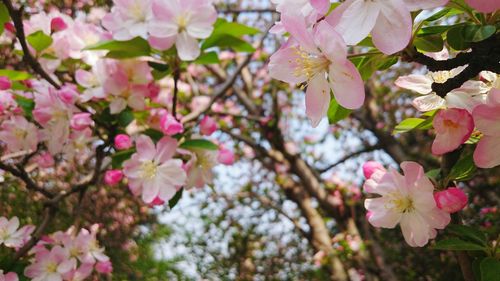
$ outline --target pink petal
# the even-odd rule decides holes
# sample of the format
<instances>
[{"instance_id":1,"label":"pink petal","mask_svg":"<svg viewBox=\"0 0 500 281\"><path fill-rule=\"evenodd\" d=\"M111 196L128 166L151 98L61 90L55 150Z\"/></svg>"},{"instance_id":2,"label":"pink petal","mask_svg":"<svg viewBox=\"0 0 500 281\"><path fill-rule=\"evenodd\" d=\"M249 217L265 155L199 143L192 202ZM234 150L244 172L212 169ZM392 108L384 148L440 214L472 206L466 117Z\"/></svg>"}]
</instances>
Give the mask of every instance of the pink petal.
<instances>
[{"instance_id":1,"label":"pink petal","mask_svg":"<svg viewBox=\"0 0 500 281\"><path fill-rule=\"evenodd\" d=\"M200 50L198 41L194 38L190 36L187 32L183 32L179 34L178 33L176 40L176 45L178 54L180 59L186 61L190 61L194 60L199 56L201 51Z\"/></svg>"},{"instance_id":2,"label":"pink petal","mask_svg":"<svg viewBox=\"0 0 500 281\"><path fill-rule=\"evenodd\" d=\"M494 12L499 9L500 9L500 2L497 0L465 0L465 2L475 9L481 12L486 13L490 13Z\"/></svg>"},{"instance_id":3,"label":"pink petal","mask_svg":"<svg viewBox=\"0 0 500 281\"><path fill-rule=\"evenodd\" d=\"M304 71L300 71L300 75L296 75L298 66L295 60L298 58L297 51L294 47L285 47L287 48L282 48L272 55L268 66L269 68L269 74L272 78L283 81L288 83L297 84L301 83L307 80L307 78L304 73Z\"/></svg>"},{"instance_id":4,"label":"pink petal","mask_svg":"<svg viewBox=\"0 0 500 281\"><path fill-rule=\"evenodd\" d=\"M325 77L324 78L321 73L317 75L309 82L306 93L306 116L310 119L312 127L317 127L323 117L327 115L331 97L330 96L330 87Z\"/></svg>"},{"instance_id":5,"label":"pink petal","mask_svg":"<svg viewBox=\"0 0 500 281\"><path fill-rule=\"evenodd\" d=\"M142 135L137 138L136 142L137 156L138 154L140 160L152 160L154 159L156 154L156 150L155 145L151 139L151 138L145 135Z\"/></svg>"},{"instance_id":6,"label":"pink petal","mask_svg":"<svg viewBox=\"0 0 500 281\"><path fill-rule=\"evenodd\" d=\"M160 163L164 163L165 162L173 157L176 151L177 147L177 141L174 139L170 137L163 137L157 144L157 151L156 158Z\"/></svg>"},{"instance_id":7,"label":"pink petal","mask_svg":"<svg viewBox=\"0 0 500 281\"><path fill-rule=\"evenodd\" d=\"M347 47L342 37L334 30L332 26L325 21L321 21L317 26L315 30L314 37L315 42L321 51L330 61L335 62L342 63L346 60L347 52Z\"/></svg>"},{"instance_id":8,"label":"pink petal","mask_svg":"<svg viewBox=\"0 0 500 281\"><path fill-rule=\"evenodd\" d=\"M476 126L483 134L491 136L495 136L500 137L500 106L492 106L488 104L482 104L484 105L479 105L474 108L473 113L474 121Z\"/></svg>"},{"instance_id":9,"label":"pink petal","mask_svg":"<svg viewBox=\"0 0 500 281\"><path fill-rule=\"evenodd\" d=\"M432 92L432 88L431 88L433 81L432 79L427 76L423 75L414 74L406 76L401 76L395 81L395 85L402 88L414 91L420 94L428 94Z\"/></svg>"},{"instance_id":10,"label":"pink petal","mask_svg":"<svg viewBox=\"0 0 500 281\"><path fill-rule=\"evenodd\" d=\"M446 5L448 2L448 0L404 0L406 6L408 10L413 11L415 11L423 9L428 9L435 8L437 7Z\"/></svg>"},{"instance_id":11,"label":"pink petal","mask_svg":"<svg viewBox=\"0 0 500 281\"><path fill-rule=\"evenodd\" d=\"M386 4L381 4L381 12L378 17L375 25L372 31L373 43L379 50L388 55L395 53L405 48L409 43L412 33L412 20L410 12L406 8L403 3L396 1L392 1Z\"/></svg>"},{"instance_id":12,"label":"pink petal","mask_svg":"<svg viewBox=\"0 0 500 281\"><path fill-rule=\"evenodd\" d=\"M348 60L346 60L343 65L339 64L332 64L329 69L329 74L330 84L333 90L333 94L340 105L349 109L357 109L363 105L365 98L364 84L358 71L352 62Z\"/></svg>"},{"instance_id":13,"label":"pink petal","mask_svg":"<svg viewBox=\"0 0 500 281\"><path fill-rule=\"evenodd\" d=\"M500 165L500 138L492 136L483 136L477 145L476 149L473 156L476 165L481 168L492 168L496 166Z\"/></svg>"},{"instance_id":14,"label":"pink petal","mask_svg":"<svg viewBox=\"0 0 500 281\"><path fill-rule=\"evenodd\" d=\"M302 48L310 53L318 53L316 46L315 46L313 37L310 31L307 30L307 25L305 19L299 14L291 13L287 13L282 16L281 22L286 29L293 37L299 44Z\"/></svg>"}]
</instances>

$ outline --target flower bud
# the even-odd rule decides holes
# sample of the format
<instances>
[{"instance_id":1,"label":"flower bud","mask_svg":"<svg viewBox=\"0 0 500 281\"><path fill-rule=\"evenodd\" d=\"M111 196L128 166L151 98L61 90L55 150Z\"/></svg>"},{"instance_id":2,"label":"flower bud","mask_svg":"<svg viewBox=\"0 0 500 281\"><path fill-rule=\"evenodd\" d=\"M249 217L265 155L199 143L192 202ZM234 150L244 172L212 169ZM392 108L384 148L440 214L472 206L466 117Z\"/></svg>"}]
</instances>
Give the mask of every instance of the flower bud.
<instances>
[{"instance_id":1,"label":"flower bud","mask_svg":"<svg viewBox=\"0 0 500 281\"><path fill-rule=\"evenodd\" d=\"M435 200L438 208L446 212L450 213L454 213L459 211L463 209L467 205L468 199L467 195L460 189L453 187L454 188L449 188L443 191L437 192L434 195Z\"/></svg>"},{"instance_id":2,"label":"flower bud","mask_svg":"<svg viewBox=\"0 0 500 281\"><path fill-rule=\"evenodd\" d=\"M225 148L221 148L219 151L218 156L218 162L225 165L231 165L233 164L235 160L235 156L233 152L230 150Z\"/></svg>"},{"instance_id":3,"label":"flower bud","mask_svg":"<svg viewBox=\"0 0 500 281\"><path fill-rule=\"evenodd\" d=\"M14 34L16 33L16 30L14 24L11 22L6 22L4 25L4 29L9 31L10 32Z\"/></svg>"},{"instance_id":4,"label":"flower bud","mask_svg":"<svg viewBox=\"0 0 500 281\"><path fill-rule=\"evenodd\" d=\"M95 269L98 272L104 274L108 274L112 272L113 270L112 264L109 260L107 261L101 261L96 264Z\"/></svg>"},{"instance_id":5,"label":"flower bud","mask_svg":"<svg viewBox=\"0 0 500 281\"><path fill-rule=\"evenodd\" d=\"M63 100L66 104L71 105L73 105L76 101L78 97L79 96L77 91L76 86L74 86L64 85L58 92L59 95L62 101Z\"/></svg>"},{"instance_id":6,"label":"flower bud","mask_svg":"<svg viewBox=\"0 0 500 281\"><path fill-rule=\"evenodd\" d=\"M128 135L124 134L120 134L116 136L114 140L114 145L117 150L125 150L131 148L133 144L131 139Z\"/></svg>"},{"instance_id":7,"label":"flower bud","mask_svg":"<svg viewBox=\"0 0 500 281\"><path fill-rule=\"evenodd\" d=\"M200 124L200 131L202 135L209 136L214 133L217 129L217 124L214 119L206 115L202 120Z\"/></svg>"},{"instance_id":8,"label":"flower bud","mask_svg":"<svg viewBox=\"0 0 500 281\"><path fill-rule=\"evenodd\" d=\"M123 172L120 170L109 170L107 171L106 172L104 178L105 183L109 186L112 186L117 184L122 180L123 176Z\"/></svg>"},{"instance_id":9,"label":"flower bud","mask_svg":"<svg viewBox=\"0 0 500 281\"><path fill-rule=\"evenodd\" d=\"M42 152L36 159L36 161L39 166L43 168L47 168L52 167L56 164L55 163L53 156L48 152Z\"/></svg>"},{"instance_id":10,"label":"flower bud","mask_svg":"<svg viewBox=\"0 0 500 281\"><path fill-rule=\"evenodd\" d=\"M170 114L164 114L161 118L160 122L160 126L163 133L167 135L172 136L183 132L184 129L182 124L178 121Z\"/></svg>"},{"instance_id":11,"label":"flower bud","mask_svg":"<svg viewBox=\"0 0 500 281\"><path fill-rule=\"evenodd\" d=\"M156 197L150 204L151 207L156 206L161 206L165 204L165 201L161 199L158 197Z\"/></svg>"},{"instance_id":12,"label":"flower bud","mask_svg":"<svg viewBox=\"0 0 500 281\"><path fill-rule=\"evenodd\" d=\"M382 164L378 163L380 162L372 161L368 161L363 164L363 172L366 179L370 179L375 172L379 170L386 172L384 171L386 171Z\"/></svg>"},{"instance_id":13,"label":"flower bud","mask_svg":"<svg viewBox=\"0 0 500 281\"><path fill-rule=\"evenodd\" d=\"M50 25L51 23L51 30L54 32L65 30L68 27L64 20L60 17L56 17L52 19Z\"/></svg>"},{"instance_id":14,"label":"flower bud","mask_svg":"<svg viewBox=\"0 0 500 281\"><path fill-rule=\"evenodd\" d=\"M85 129L93 124L93 121L90 113L76 113L72 118L70 122L71 128L75 129L73 130L81 131Z\"/></svg>"},{"instance_id":15,"label":"flower bud","mask_svg":"<svg viewBox=\"0 0 500 281\"><path fill-rule=\"evenodd\" d=\"M4 76L0 76L0 90L7 90L11 88L12 84L9 78Z\"/></svg>"}]
</instances>

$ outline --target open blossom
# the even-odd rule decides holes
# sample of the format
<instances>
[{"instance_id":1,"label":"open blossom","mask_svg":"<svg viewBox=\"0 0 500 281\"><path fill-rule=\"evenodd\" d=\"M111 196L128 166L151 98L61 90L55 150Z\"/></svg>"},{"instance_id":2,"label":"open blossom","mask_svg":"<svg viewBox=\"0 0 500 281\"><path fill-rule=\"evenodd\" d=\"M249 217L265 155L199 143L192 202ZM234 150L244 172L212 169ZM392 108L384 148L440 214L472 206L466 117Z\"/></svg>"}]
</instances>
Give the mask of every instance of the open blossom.
<instances>
[{"instance_id":1,"label":"open blossom","mask_svg":"<svg viewBox=\"0 0 500 281\"><path fill-rule=\"evenodd\" d=\"M491 13L497 11L500 7L500 2L496 0L465 0L466 3L475 9L481 12L486 13Z\"/></svg>"},{"instance_id":2,"label":"open blossom","mask_svg":"<svg viewBox=\"0 0 500 281\"><path fill-rule=\"evenodd\" d=\"M184 129L183 124L178 121L170 114L166 113L161 117L160 122L161 131L165 134L171 136L181 133L185 130Z\"/></svg>"},{"instance_id":3,"label":"open blossom","mask_svg":"<svg viewBox=\"0 0 500 281\"><path fill-rule=\"evenodd\" d=\"M474 161L477 166L483 168L491 168L500 165L500 89L493 89L489 94L486 104L479 105L474 109L472 113L476 127L484 135L478 143L474 155Z\"/></svg>"},{"instance_id":4,"label":"open blossom","mask_svg":"<svg viewBox=\"0 0 500 281\"><path fill-rule=\"evenodd\" d=\"M36 126L32 123L28 122L23 116L14 116L8 120L3 122L0 127L0 141L4 142L7 146L7 150L10 152L29 151L36 151L37 146L38 142L38 130Z\"/></svg>"},{"instance_id":5,"label":"open blossom","mask_svg":"<svg viewBox=\"0 0 500 281\"><path fill-rule=\"evenodd\" d=\"M380 195L380 197L365 200L365 207L368 211L368 220L374 227L393 228L399 223L406 242L413 247L421 247L427 244L428 240L434 238L437 233L436 229L443 229L450 221L450 215L437 207L433 194L434 187L431 181L425 176L423 168L418 163L412 162L404 162L400 164L404 174L403 176L394 170L390 170L381 177L377 179L372 178L366 181L364 187L366 192Z\"/></svg>"},{"instance_id":6,"label":"open blossom","mask_svg":"<svg viewBox=\"0 0 500 281\"><path fill-rule=\"evenodd\" d=\"M177 149L177 141L169 137L165 137L160 140L156 146L148 136L140 135L136 142L137 153L124 163L124 174L128 181L129 186L132 192L136 195L142 194L142 198L145 203L150 203L157 197L165 201L170 200L175 194L178 188L186 183L186 174L182 167L182 160L178 159L172 159Z\"/></svg>"},{"instance_id":7,"label":"open blossom","mask_svg":"<svg viewBox=\"0 0 500 281\"><path fill-rule=\"evenodd\" d=\"M218 128L217 123L213 118L207 115L206 114L200 123L200 132L202 135L209 136L213 134L217 129Z\"/></svg>"},{"instance_id":8,"label":"open blossom","mask_svg":"<svg viewBox=\"0 0 500 281\"><path fill-rule=\"evenodd\" d=\"M272 3L276 5L276 10L282 14L285 14L290 12L295 14L298 12L304 17L309 24L313 24L317 21L319 17L324 16L328 11L330 7L330 0L271 0ZM287 32L281 22L277 22L270 32L280 34Z\"/></svg>"},{"instance_id":9,"label":"open blossom","mask_svg":"<svg viewBox=\"0 0 500 281\"><path fill-rule=\"evenodd\" d=\"M179 57L183 60L187 61L196 59L200 54L200 48L197 39L204 39L209 37L213 30L213 25L217 18L217 13L211 1L189 0L153 0L153 10L154 18L151 22L149 28L150 35L154 36L153 41L162 41L162 49L168 49L175 43Z\"/></svg>"},{"instance_id":10,"label":"open blossom","mask_svg":"<svg viewBox=\"0 0 500 281\"><path fill-rule=\"evenodd\" d=\"M446 4L449 0L399 0L383 1L347 0L334 10L326 19L344 38L345 42L350 45L354 45L358 43L371 33L374 45L382 52L389 55L404 49L408 44L410 40L412 31L412 20L410 12L421 9L425 9L437 7Z\"/></svg>"},{"instance_id":11,"label":"open blossom","mask_svg":"<svg viewBox=\"0 0 500 281\"><path fill-rule=\"evenodd\" d=\"M453 187L454 188L449 188L445 190L441 191L435 193L434 196L436 203L439 209L443 210L449 213L454 213L459 211L463 209L467 205L468 199L467 195L460 189Z\"/></svg>"},{"instance_id":12,"label":"open blossom","mask_svg":"<svg viewBox=\"0 0 500 281\"><path fill-rule=\"evenodd\" d=\"M103 26L113 34L113 38L117 40L128 40L138 36L147 39L148 31L148 25L153 16L153 12L151 8L151 0L114 0L114 5L110 13L105 16L102 21Z\"/></svg>"},{"instance_id":13,"label":"open blossom","mask_svg":"<svg viewBox=\"0 0 500 281\"><path fill-rule=\"evenodd\" d=\"M436 155L441 155L452 151L458 148L462 144L466 142L470 137L474 129L474 122L470 113L463 109L452 108L450 109L440 110L436 115L433 121L433 125L436 133L436 137L432 145L432 153Z\"/></svg>"},{"instance_id":14,"label":"open blossom","mask_svg":"<svg viewBox=\"0 0 500 281\"><path fill-rule=\"evenodd\" d=\"M19 220L16 216L8 220L4 217L0 217L0 245L4 244L6 247L15 248L21 248L30 238L31 234L35 228L33 225L26 225L19 229Z\"/></svg>"},{"instance_id":15,"label":"open blossom","mask_svg":"<svg viewBox=\"0 0 500 281\"><path fill-rule=\"evenodd\" d=\"M321 120L327 113L329 107L331 89L339 104L352 110L358 108L363 104L365 96L363 82L359 73L354 65L347 58L347 49L343 40L326 21L322 21L313 30L307 29L305 20L298 15L287 14L282 16L282 21L286 29L292 36L288 43L280 48L270 59L269 68L270 75L274 78L289 83L307 83L306 100L306 114L311 121L313 128L317 126Z\"/></svg>"},{"instance_id":16,"label":"open blossom","mask_svg":"<svg viewBox=\"0 0 500 281\"><path fill-rule=\"evenodd\" d=\"M17 281L19 280L17 274L13 272L9 272L4 274L2 269L1 271L0 269L0 281Z\"/></svg>"},{"instance_id":17,"label":"open blossom","mask_svg":"<svg viewBox=\"0 0 500 281\"><path fill-rule=\"evenodd\" d=\"M213 184L213 169L218 163L218 156L217 151L206 150L198 149L193 149L189 152L191 152L192 158L186 166L188 175L187 187L194 187L201 188L208 184Z\"/></svg>"},{"instance_id":18,"label":"open blossom","mask_svg":"<svg viewBox=\"0 0 500 281\"><path fill-rule=\"evenodd\" d=\"M34 263L25 268L24 274L28 277L34 280L39 281L59 281L63 280L63 275L69 272L76 267L75 261L70 260L67 254L61 246L55 246L52 250L42 249L36 252L35 259Z\"/></svg>"},{"instance_id":19,"label":"open blossom","mask_svg":"<svg viewBox=\"0 0 500 281\"><path fill-rule=\"evenodd\" d=\"M105 82L108 77L108 68L109 60L105 60L101 59L94 63L90 72L80 69L76 70L75 75L76 80L78 84L85 88L83 95L80 96L80 102L87 102L94 99L104 99L106 96L106 94L103 87Z\"/></svg>"}]
</instances>

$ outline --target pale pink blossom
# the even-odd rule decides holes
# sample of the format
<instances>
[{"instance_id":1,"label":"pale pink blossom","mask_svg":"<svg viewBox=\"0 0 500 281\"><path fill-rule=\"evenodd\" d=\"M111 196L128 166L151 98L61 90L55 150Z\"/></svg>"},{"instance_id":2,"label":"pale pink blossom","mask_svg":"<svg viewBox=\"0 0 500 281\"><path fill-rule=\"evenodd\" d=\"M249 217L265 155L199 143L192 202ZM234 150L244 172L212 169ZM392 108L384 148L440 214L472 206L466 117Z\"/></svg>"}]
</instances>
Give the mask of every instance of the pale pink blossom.
<instances>
[{"instance_id":1,"label":"pale pink blossom","mask_svg":"<svg viewBox=\"0 0 500 281\"><path fill-rule=\"evenodd\" d=\"M0 270L0 281L17 281L19 280L17 274L14 272L9 272L4 274L3 270Z\"/></svg>"},{"instance_id":2,"label":"pale pink blossom","mask_svg":"<svg viewBox=\"0 0 500 281\"><path fill-rule=\"evenodd\" d=\"M234 153L230 150L222 147L222 148L219 149L218 156L218 162L225 165L230 165L234 164L235 158L235 157Z\"/></svg>"},{"instance_id":3,"label":"pale pink blossom","mask_svg":"<svg viewBox=\"0 0 500 281\"><path fill-rule=\"evenodd\" d=\"M75 72L75 77L78 84L85 88L82 95L80 97L80 102L86 102L95 99L103 99L106 97L106 93L103 88L105 82L108 77L108 68L107 70L108 60L98 60L93 66L91 72L79 69Z\"/></svg>"},{"instance_id":4,"label":"pale pink blossom","mask_svg":"<svg viewBox=\"0 0 500 281\"><path fill-rule=\"evenodd\" d=\"M432 145L432 153L436 155L441 155L452 151L458 148L458 147L469 139L474 129L474 122L470 113L464 109L452 108L448 109L440 110L436 115L433 121L433 126L435 130L436 137Z\"/></svg>"},{"instance_id":5,"label":"pale pink blossom","mask_svg":"<svg viewBox=\"0 0 500 281\"><path fill-rule=\"evenodd\" d=\"M105 16L102 21L102 25L113 34L113 38L117 40L129 40L135 37L141 37L147 40L148 34L148 24L153 17L153 13L151 5L151 0L114 0L114 5L110 13Z\"/></svg>"},{"instance_id":6,"label":"pale pink blossom","mask_svg":"<svg viewBox=\"0 0 500 281\"><path fill-rule=\"evenodd\" d=\"M167 135L171 136L182 133L184 130L183 124L178 121L170 114L166 113L161 117L160 122L160 127L162 132Z\"/></svg>"},{"instance_id":7,"label":"pale pink blossom","mask_svg":"<svg viewBox=\"0 0 500 281\"><path fill-rule=\"evenodd\" d=\"M479 105L474 109L472 113L476 127L483 135L483 136L477 145L474 155L474 161L477 166L483 168L491 168L500 165L500 89L493 89L489 94L486 104Z\"/></svg>"},{"instance_id":8,"label":"pale pink blossom","mask_svg":"<svg viewBox=\"0 0 500 281\"><path fill-rule=\"evenodd\" d=\"M319 17L324 16L328 11L330 7L330 0L271 0L272 3L276 5L276 10L282 14L285 14L290 12L294 14L298 12L301 16L305 18L308 25L315 24ZM287 32L285 28L281 22L277 22L273 28L271 29L271 33L280 34Z\"/></svg>"},{"instance_id":9,"label":"pale pink blossom","mask_svg":"<svg viewBox=\"0 0 500 281\"><path fill-rule=\"evenodd\" d=\"M341 36L325 21L321 21L313 30L307 28L305 20L299 15L286 14L282 16L282 21L288 32L292 35L291 39L270 58L269 69L271 77L286 82L296 84L307 83L306 100L306 114L311 121L313 128L317 126L321 120L327 113L330 102L330 94L332 90L335 97L339 104L346 108L353 109L359 108L363 104L365 96L363 82L359 73L353 63L347 59L347 48Z\"/></svg>"},{"instance_id":10,"label":"pale pink blossom","mask_svg":"<svg viewBox=\"0 0 500 281\"><path fill-rule=\"evenodd\" d=\"M217 130L218 126L216 121L211 117L207 115L206 114L200 123L200 132L202 135L209 136L211 135Z\"/></svg>"},{"instance_id":11,"label":"pale pink blossom","mask_svg":"<svg viewBox=\"0 0 500 281\"><path fill-rule=\"evenodd\" d=\"M412 162L403 162L401 165L404 175L399 174L396 170L391 169L380 178L376 180L372 179L367 180L364 186L366 192L380 195L380 197L365 200L365 208L369 211L368 220L374 227L393 228L399 223L406 242L413 247L421 247L427 244L428 240L435 238L437 233L436 229L444 229L450 221L450 215L437 207L433 194L434 188L433 184L425 175L423 168L418 163Z\"/></svg>"},{"instance_id":12,"label":"pale pink blossom","mask_svg":"<svg viewBox=\"0 0 500 281\"><path fill-rule=\"evenodd\" d=\"M481 12L486 13L491 13L496 11L500 9L500 2L497 0L465 0L466 3L475 9Z\"/></svg>"},{"instance_id":13,"label":"pale pink blossom","mask_svg":"<svg viewBox=\"0 0 500 281\"><path fill-rule=\"evenodd\" d=\"M188 177L186 187L194 187L201 188L208 184L208 185L213 184L213 168L218 164L217 157L218 156L217 151L206 150L200 149L193 149L190 151L192 157L186 166Z\"/></svg>"},{"instance_id":14,"label":"pale pink blossom","mask_svg":"<svg viewBox=\"0 0 500 281\"><path fill-rule=\"evenodd\" d=\"M105 261L103 262L98 262L95 267L96 271L103 274L110 274L113 270L112 263L109 261Z\"/></svg>"},{"instance_id":15,"label":"pale pink blossom","mask_svg":"<svg viewBox=\"0 0 500 281\"><path fill-rule=\"evenodd\" d=\"M445 190L437 192L434 195L435 200L438 208L446 212L450 213L454 213L459 211L463 209L467 205L468 199L467 195L460 189L453 187L454 188L449 188Z\"/></svg>"},{"instance_id":16,"label":"pale pink blossom","mask_svg":"<svg viewBox=\"0 0 500 281\"><path fill-rule=\"evenodd\" d=\"M9 78L4 76L0 76L0 90L7 90L11 88L12 84Z\"/></svg>"},{"instance_id":17,"label":"pale pink blossom","mask_svg":"<svg viewBox=\"0 0 500 281\"><path fill-rule=\"evenodd\" d=\"M85 129L94 124L94 122L91 117L91 113L78 113L74 115L73 116L70 122L70 124L72 129L80 131Z\"/></svg>"},{"instance_id":18,"label":"pale pink blossom","mask_svg":"<svg viewBox=\"0 0 500 281\"><path fill-rule=\"evenodd\" d=\"M119 134L115 136L114 141L114 145L117 150L125 150L131 148L133 145L131 138L128 135L124 134Z\"/></svg>"},{"instance_id":19,"label":"pale pink blossom","mask_svg":"<svg viewBox=\"0 0 500 281\"><path fill-rule=\"evenodd\" d=\"M49 168L54 166L55 165L55 161L53 157L50 153L46 152L42 152L35 158L38 165L43 168Z\"/></svg>"},{"instance_id":20,"label":"pale pink blossom","mask_svg":"<svg viewBox=\"0 0 500 281\"><path fill-rule=\"evenodd\" d=\"M374 173L378 172L376 171L381 171L385 174L386 170L382 164L378 162L374 161L368 161L364 163L362 167L363 171L363 173L366 179L370 179Z\"/></svg>"},{"instance_id":21,"label":"pale pink blossom","mask_svg":"<svg viewBox=\"0 0 500 281\"><path fill-rule=\"evenodd\" d=\"M162 40L162 50L170 48L175 43L180 59L188 61L196 59L200 54L200 48L197 39L204 39L209 37L213 30L213 25L217 18L217 13L211 1L195 0L153 0L153 11L154 17L149 26L149 33L157 40Z\"/></svg>"},{"instance_id":22,"label":"pale pink blossom","mask_svg":"<svg viewBox=\"0 0 500 281\"><path fill-rule=\"evenodd\" d=\"M75 260L70 260L63 248L59 246L55 246L52 250L42 249L36 252L35 259L32 264L25 268L24 273L27 277L31 278L37 281L63 281L63 275L69 272L76 267Z\"/></svg>"},{"instance_id":23,"label":"pale pink blossom","mask_svg":"<svg viewBox=\"0 0 500 281\"><path fill-rule=\"evenodd\" d=\"M157 197L165 201L170 200L175 194L180 186L184 185L186 181L186 173L182 168L183 162L179 159L172 159L177 149L177 141L169 137L163 137L156 146L151 139L144 135L142 135L137 138L136 145L137 152L128 160L124 164L123 172L128 181L129 186L134 195L142 194L142 198L145 203L150 203Z\"/></svg>"},{"instance_id":24,"label":"pale pink blossom","mask_svg":"<svg viewBox=\"0 0 500 281\"><path fill-rule=\"evenodd\" d=\"M112 186L116 185L117 184L122 180L123 176L123 172L120 170L107 170L104 177L104 181L107 185Z\"/></svg>"},{"instance_id":25,"label":"pale pink blossom","mask_svg":"<svg viewBox=\"0 0 500 281\"><path fill-rule=\"evenodd\" d=\"M18 217L14 217L9 220L4 217L0 217L0 245L4 244L6 247L19 249L31 238L31 235L35 229L35 226L31 225L26 225L19 229L20 223Z\"/></svg>"},{"instance_id":26,"label":"pale pink blossom","mask_svg":"<svg viewBox=\"0 0 500 281\"><path fill-rule=\"evenodd\" d=\"M8 120L3 122L0 127L0 141L4 142L7 146L7 151L11 152L28 151L36 151L37 146L38 142L38 130L36 126L32 123L28 122L23 116L13 116Z\"/></svg>"},{"instance_id":27,"label":"pale pink blossom","mask_svg":"<svg viewBox=\"0 0 500 281\"><path fill-rule=\"evenodd\" d=\"M379 1L347 0L334 10L326 19L343 37L346 43L350 45L354 45L358 43L371 33L374 45L382 52L389 55L404 49L408 44L410 40L412 32L412 20L410 12L422 9L434 8L446 4L449 0L401 0Z\"/></svg>"}]
</instances>

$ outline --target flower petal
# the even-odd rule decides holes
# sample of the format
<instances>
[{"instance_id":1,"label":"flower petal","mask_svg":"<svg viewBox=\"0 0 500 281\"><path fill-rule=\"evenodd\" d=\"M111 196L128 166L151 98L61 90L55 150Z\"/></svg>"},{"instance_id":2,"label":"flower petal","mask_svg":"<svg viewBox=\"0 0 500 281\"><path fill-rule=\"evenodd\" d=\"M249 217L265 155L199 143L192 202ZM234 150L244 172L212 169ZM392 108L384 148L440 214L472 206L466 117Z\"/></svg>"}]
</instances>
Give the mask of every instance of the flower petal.
<instances>
[{"instance_id":1,"label":"flower petal","mask_svg":"<svg viewBox=\"0 0 500 281\"><path fill-rule=\"evenodd\" d=\"M320 73L313 77L313 79L309 82L306 93L306 116L310 119L312 127L317 127L323 117L327 115L331 97L330 96L330 86L327 80L323 75L325 74Z\"/></svg>"}]
</instances>

